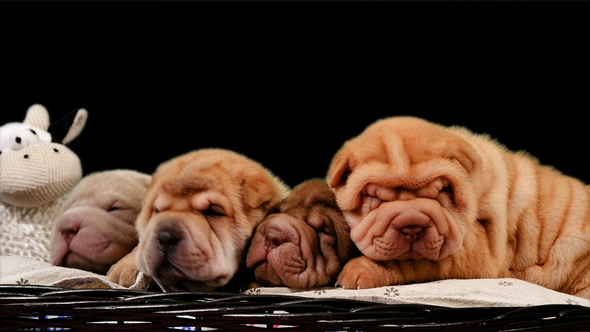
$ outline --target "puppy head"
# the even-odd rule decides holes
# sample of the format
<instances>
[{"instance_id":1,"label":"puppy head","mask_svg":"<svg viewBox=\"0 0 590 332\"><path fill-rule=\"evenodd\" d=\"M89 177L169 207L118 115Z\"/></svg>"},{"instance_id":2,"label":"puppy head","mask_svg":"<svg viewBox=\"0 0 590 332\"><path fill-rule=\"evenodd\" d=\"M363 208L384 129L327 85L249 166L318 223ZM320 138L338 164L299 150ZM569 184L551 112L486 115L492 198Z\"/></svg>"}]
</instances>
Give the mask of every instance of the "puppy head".
<instances>
[{"instance_id":1,"label":"puppy head","mask_svg":"<svg viewBox=\"0 0 590 332\"><path fill-rule=\"evenodd\" d=\"M164 290L171 291L187 290L196 291L210 291L226 285L238 270L251 235L255 227L263 218L270 208L288 195L289 190L280 180L259 164L235 152L219 149L203 149L175 158L159 167L154 174L140 213L137 224L140 240L136 260L138 268L145 274L152 277Z\"/></svg>"},{"instance_id":2,"label":"puppy head","mask_svg":"<svg viewBox=\"0 0 590 332\"><path fill-rule=\"evenodd\" d=\"M130 170L114 170L90 174L82 179L70 192L54 228L50 249L50 261L55 265L76 268L101 273L106 273L110 266L127 254L137 245L138 237L135 228L135 221L141 208L141 203L150 181L151 176Z\"/></svg>"},{"instance_id":3,"label":"puppy head","mask_svg":"<svg viewBox=\"0 0 590 332\"><path fill-rule=\"evenodd\" d=\"M338 203L351 227L351 237L363 254L373 260L418 259L442 260L460 249L470 221L475 220L477 210L471 178L479 172L481 158L472 146L462 137L443 127L416 118L406 117L396 117L377 121L362 133L344 144L334 157L328 171L327 181L335 193Z\"/></svg>"},{"instance_id":4,"label":"puppy head","mask_svg":"<svg viewBox=\"0 0 590 332\"><path fill-rule=\"evenodd\" d=\"M279 204L256 228L246 260L247 267L254 270L255 277L258 282L275 286L287 286L297 288L310 288L333 284L344 263L352 256L354 246L350 238L350 229L337 205L332 191L323 180L311 179L297 186L289 197Z\"/></svg>"}]
</instances>

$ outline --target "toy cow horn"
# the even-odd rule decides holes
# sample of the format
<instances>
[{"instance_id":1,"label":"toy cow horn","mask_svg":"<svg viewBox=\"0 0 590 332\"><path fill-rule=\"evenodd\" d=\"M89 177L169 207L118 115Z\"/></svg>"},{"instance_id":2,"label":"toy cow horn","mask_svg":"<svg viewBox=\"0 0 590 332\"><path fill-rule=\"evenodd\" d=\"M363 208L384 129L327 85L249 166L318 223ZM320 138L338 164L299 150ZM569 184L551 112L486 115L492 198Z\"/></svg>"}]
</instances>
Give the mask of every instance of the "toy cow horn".
<instances>
[{"instance_id":1,"label":"toy cow horn","mask_svg":"<svg viewBox=\"0 0 590 332\"><path fill-rule=\"evenodd\" d=\"M52 137L52 141L58 143L64 144L64 145L69 143L79 135L84 127L88 116L88 112L82 108L78 110L71 112L49 126L48 132L50 132Z\"/></svg>"}]
</instances>

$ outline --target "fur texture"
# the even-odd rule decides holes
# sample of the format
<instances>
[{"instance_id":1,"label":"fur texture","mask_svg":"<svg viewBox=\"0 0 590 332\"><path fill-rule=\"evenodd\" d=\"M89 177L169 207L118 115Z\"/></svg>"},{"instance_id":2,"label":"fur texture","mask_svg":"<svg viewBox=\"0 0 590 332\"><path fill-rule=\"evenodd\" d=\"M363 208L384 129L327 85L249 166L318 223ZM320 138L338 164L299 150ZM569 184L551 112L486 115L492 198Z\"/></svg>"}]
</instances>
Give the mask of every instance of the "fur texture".
<instances>
[{"instance_id":1,"label":"fur texture","mask_svg":"<svg viewBox=\"0 0 590 332\"><path fill-rule=\"evenodd\" d=\"M57 219L52 237L50 262L55 265L77 268L98 273L105 274L112 265L130 252L137 245L138 237L135 227L135 222L141 208L141 204L151 178L149 175L130 170L113 170L94 173L85 177L72 189L63 207L63 211Z\"/></svg>"},{"instance_id":2,"label":"fur texture","mask_svg":"<svg viewBox=\"0 0 590 332\"><path fill-rule=\"evenodd\" d=\"M247 267L254 271L256 281L262 285L283 286L304 289L335 284L336 278L342 267L354 253L354 245L350 238L350 229L338 207L333 193L324 180L312 179L302 183L295 187L291 195L279 204L256 228L248 253L246 261Z\"/></svg>"},{"instance_id":3,"label":"fur texture","mask_svg":"<svg viewBox=\"0 0 590 332\"><path fill-rule=\"evenodd\" d=\"M440 126L420 119L408 117L395 117L377 121L357 137L345 143L332 160L327 179L351 228L351 237L364 255L350 261L339 275L339 283L347 288L363 288L451 278L490 278L515 277L559 291L590 298L590 188L585 184L550 167L540 165L537 160L523 152L513 153L485 135L475 134L464 128Z\"/></svg>"},{"instance_id":4,"label":"fur texture","mask_svg":"<svg viewBox=\"0 0 590 332\"><path fill-rule=\"evenodd\" d=\"M236 273L242 268L248 243L254 229L272 207L289 194L289 189L283 182L260 164L238 153L221 149L202 149L180 156L161 165L154 174L137 221L140 243L133 252L111 268L108 275L111 280L126 286L133 284L139 271L154 279L164 291L211 291L228 285Z\"/></svg>"}]
</instances>

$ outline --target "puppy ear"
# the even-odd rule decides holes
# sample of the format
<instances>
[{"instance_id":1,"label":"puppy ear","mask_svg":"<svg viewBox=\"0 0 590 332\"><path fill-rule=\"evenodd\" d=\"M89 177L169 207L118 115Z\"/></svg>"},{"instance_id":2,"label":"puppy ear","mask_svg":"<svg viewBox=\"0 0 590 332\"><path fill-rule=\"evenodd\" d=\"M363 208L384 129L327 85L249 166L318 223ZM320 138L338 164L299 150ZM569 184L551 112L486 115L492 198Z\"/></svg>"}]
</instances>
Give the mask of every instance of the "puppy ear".
<instances>
[{"instance_id":1,"label":"puppy ear","mask_svg":"<svg viewBox=\"0 0 590 332\"><path fill-rule=\"evenodd\" d=\"M334 189L343 185L346 184L348 177L351 172L351 167L350 162L345 156L345 154L340 151L335 156L330 165L327 177L327 182L330 188Z\"/></svg>"},{"instance_id":2,"label":"puppy ear","mask_svg":"<svg viewBox=\"0 0 590 332\"><path fill-rule=\"evenodd\" d=\"M465 140L462 139L456 143L452 152L451 157L461 164L462 167L471 175L481 164L481 156L473 146Z\"/></svg>"},{"instance_id":3,"label":"puppy ear","mask_svg":"<svg viewBox=\"0 0 590 332\"><path fill-rule=\"evenodd\" d=\"M255 209L260 207L266 204L263 208L267 209L271 207L269 203L275 198L276 189L266 180L259 178L253 178L249 179L243 179L242 186L244 194L244 198L247 205L251 208Z\"/></svg>"},{"instance_id":4,"label":"puppy ear","mask_svg":"<svg viewBox=\"0 0 590 332\"><path fill-rule=\"evenodd\" d=\"M152 183L149 183L147 191L142 199L142 203L140 211L136 219L135 225L137 230L140 235L142 234L152 214L154 201L156 199L158 190Z\"/></svg>"}]
</instances>

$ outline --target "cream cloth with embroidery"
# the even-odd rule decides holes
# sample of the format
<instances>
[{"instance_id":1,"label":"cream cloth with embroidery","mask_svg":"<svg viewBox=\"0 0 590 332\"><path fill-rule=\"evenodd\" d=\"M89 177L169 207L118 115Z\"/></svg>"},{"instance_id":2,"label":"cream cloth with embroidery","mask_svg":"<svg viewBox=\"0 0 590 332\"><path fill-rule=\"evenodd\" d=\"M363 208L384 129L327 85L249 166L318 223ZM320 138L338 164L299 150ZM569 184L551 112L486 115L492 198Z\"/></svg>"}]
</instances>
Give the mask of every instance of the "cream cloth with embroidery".
<instances>
[{"instance_id":1,"label":"cream cloth with embroidery","mask_svg":"<svg viewBox=\"0 0 590 332\"><path fill-rule=\"evenodd\" d=\"M315 298L339 298L391 304L416 304L433 305L449 307L506 307L513 306L518 307L551 304L568 304L590 306L590 300L554 291L535 284L516 279L505 278L501 279L467 279L463 280L453 279L424 283L382 287L359 290L347 290L339 288L330 287L311 290L299 290L283 287L266 287L248 289L245 294L269 294L292 295Z\"/></svg>"},{"instance_id":2,"label":"cream cloth with embroidery","mask_svg":"<svg viewBox=\"0 0 590 332\"><path fill-rule=\"evenodd\" d=\"M590 307L590 300L558 292L530 283L516 279L503 278L505 279L473 279L459 280L453 279L424 283L383 287L360 290L346 290L339 288L327 287L310 290L300 290L283 287L264 287L248 289L243 293L252 295L263 294L293 295L302 297L323 298L337 298L357 300L389 304L414 304L435 305L449 307L518 307L551 304L566 304L581 305ZM20 256L0 255L0 284L23 284L56 286L74 288L124 288L109 281L106 276L76 269L55 266L35 259ZM144 277L140 275L137 283L130 289L147 289Z\"/></svg>"},{"instance_id":3,"label":"cream cloth with embroidery","mask_svg":"<svg viewBox=\"0 0 590 332\"><path fill-rule=\"evenodd\" d=\"M55 286L71 288L125 288L115 283L110 282L106 276L82 270L57 266L31 258L24 257L16 255L0 255L0 284L13 284L36 285ZM133 289L147 289L148 285L143 283L144 279L141 274L136 284L131 287Z\"/></svg>"}]
</instances>

